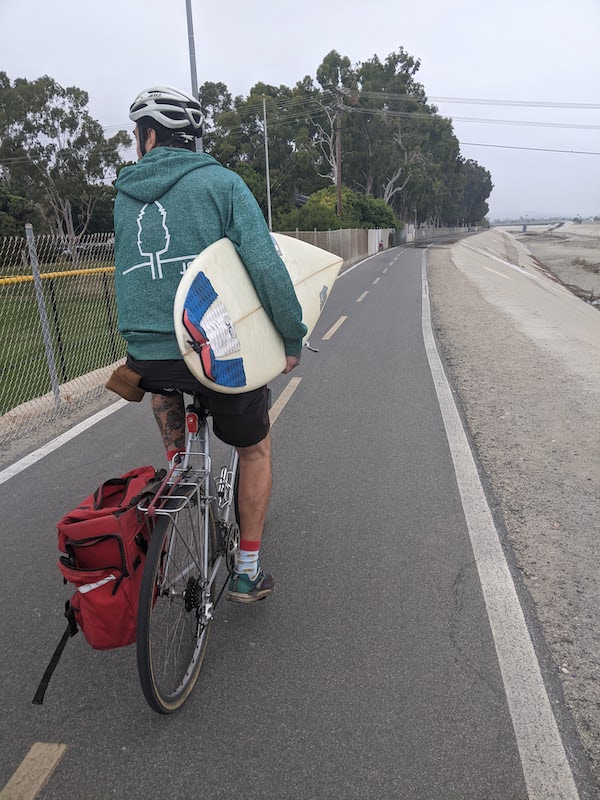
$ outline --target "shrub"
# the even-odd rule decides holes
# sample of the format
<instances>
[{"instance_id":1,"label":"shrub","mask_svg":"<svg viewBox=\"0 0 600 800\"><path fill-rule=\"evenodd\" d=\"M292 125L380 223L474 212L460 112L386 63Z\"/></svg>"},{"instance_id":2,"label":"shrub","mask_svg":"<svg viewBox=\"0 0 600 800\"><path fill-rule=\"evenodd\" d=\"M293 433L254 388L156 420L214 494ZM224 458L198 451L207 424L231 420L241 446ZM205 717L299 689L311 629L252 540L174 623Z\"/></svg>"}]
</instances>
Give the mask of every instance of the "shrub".
<instances>
[{"instance_id":1,"label":"shrub","mask_svg":"<svg viewBox=\"0 0 600 800\"><path fill-rule=\"evenodd\" d=\"M390 207L382 200L360 194L342 186L342 215L341 219L336 215L337 203L337 192L335 186L330 186L311 195L305 205L299 209L281 217L278 221L278 227L283 230L290 230L297 228L304 230L322 230L342 228L400 228L401 224Z\"/></svg>"}]
</instances>

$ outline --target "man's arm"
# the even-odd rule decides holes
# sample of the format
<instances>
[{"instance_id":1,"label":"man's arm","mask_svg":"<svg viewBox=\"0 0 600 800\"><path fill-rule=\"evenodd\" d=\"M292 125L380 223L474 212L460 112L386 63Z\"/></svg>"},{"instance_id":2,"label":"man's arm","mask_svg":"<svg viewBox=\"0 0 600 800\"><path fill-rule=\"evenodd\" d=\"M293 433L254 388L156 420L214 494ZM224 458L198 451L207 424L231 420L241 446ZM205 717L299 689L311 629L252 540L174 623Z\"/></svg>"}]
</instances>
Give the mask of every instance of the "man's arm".
<instances>
[{"instance_id":1,"label":"man's arm","mask_svg":"<svg viewBox=\"0 0 600 800\"><path fill-rule=\"evenodd\" d=\"M302 322L302 310L295 293L291 279L284 264L276 251L263 215L253 195L243 181L237 175L233 181L230 216L225 234L233 243L248 272L263 306L268 315L283 338L287 356L299 357L302 349L302 341L308 329ZM289 357L286 371L290 371L296 364L291 366Z\"/></svg>"}]
</instances>

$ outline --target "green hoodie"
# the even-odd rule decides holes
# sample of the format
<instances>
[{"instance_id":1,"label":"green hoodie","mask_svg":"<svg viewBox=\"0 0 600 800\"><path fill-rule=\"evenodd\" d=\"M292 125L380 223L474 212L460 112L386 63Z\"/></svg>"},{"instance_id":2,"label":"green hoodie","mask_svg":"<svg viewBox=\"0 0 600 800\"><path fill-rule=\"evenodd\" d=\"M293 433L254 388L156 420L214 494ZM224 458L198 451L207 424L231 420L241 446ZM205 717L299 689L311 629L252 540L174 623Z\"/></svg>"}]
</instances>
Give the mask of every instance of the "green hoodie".
<instances>
[{"instance_id":1,"label":"green hoodie","mask_svg":"<svg viewBox=\"0 0 600 800\"><path fill-rule=\"evenodd\" d=\"M245 265L264 308L283 338L287 355L298 355L307 329L302 322L302 311L286 268L276 251L261 211L252 194L239 176L223 167L211 156L177 148L159 147L150 150L137 164L122 169L115 184L118 192L115 204L115 282L120 332L127 341L129 353L138 360L181 359L173 328L173 307L175 294L182 275L189 264L205 248L224 237L231 240Z\"/></svg>"}]
</instances>

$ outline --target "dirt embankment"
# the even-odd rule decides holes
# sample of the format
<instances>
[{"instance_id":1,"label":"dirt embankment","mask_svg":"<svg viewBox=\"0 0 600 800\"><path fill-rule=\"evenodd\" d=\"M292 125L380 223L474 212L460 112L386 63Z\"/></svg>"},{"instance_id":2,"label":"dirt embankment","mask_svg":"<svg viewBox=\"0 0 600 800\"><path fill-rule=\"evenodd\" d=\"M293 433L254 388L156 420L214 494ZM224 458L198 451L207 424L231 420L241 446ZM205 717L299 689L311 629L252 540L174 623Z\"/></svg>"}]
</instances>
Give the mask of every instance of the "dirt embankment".
<instances>
[{"instance_id":1,"label":"dirt embankment","mask_svg":"<svg viewBox=\"0 0 600 800\"><path fill-rule=\"evenodd\" d=\"M428 271L434 326L452 381L458 393L481 461L493 488L516 559L534 603L536 613L596 779L600 782L600 523L600 316L545 275L516 240L497 230L446 248L429 251ZM579 275L600 293L600 277L579 269ZM573 283L568 263L557 275L565 282ZM600 256L595 241L586 252L590 261ZM549 247L566 247L551 240ZM542 247L548 246L545 238L538 240Z\"/></svg>"}]
</instances>

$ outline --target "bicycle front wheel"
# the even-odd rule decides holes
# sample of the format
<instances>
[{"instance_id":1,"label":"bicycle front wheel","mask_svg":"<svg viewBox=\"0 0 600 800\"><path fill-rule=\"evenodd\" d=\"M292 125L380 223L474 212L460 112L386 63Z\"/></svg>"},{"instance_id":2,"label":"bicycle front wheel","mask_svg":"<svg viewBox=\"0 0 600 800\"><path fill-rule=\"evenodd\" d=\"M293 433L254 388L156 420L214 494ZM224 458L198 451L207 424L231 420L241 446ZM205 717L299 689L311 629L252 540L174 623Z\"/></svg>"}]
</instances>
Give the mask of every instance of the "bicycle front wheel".
<instances>
[{"instance_id":1,"label":"bicycle front wheel","mask_svg":"<svg viewBox=\"0 0 600 800\"><path fill-rule=\"evenodd\" d=\"M215 591L208 584L209 574L216 552L216 533L211 507L196 496L180 510L158 518L150 540L141 586L138 615L137 638L137 657L140 680L144 695L151 708L158 713L172 713L184 703L198 679L207 646L210 620L209 603L214 602ZM205 516L207 521L208 535L205 534Z\"/></svg>"}]
</instances>

